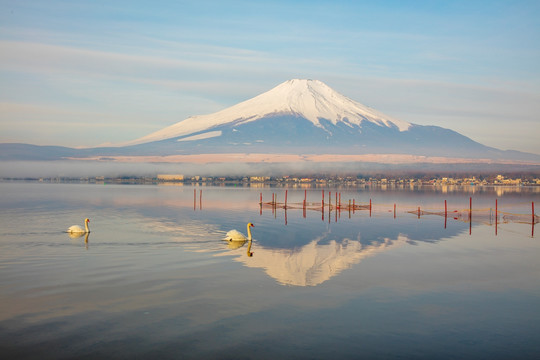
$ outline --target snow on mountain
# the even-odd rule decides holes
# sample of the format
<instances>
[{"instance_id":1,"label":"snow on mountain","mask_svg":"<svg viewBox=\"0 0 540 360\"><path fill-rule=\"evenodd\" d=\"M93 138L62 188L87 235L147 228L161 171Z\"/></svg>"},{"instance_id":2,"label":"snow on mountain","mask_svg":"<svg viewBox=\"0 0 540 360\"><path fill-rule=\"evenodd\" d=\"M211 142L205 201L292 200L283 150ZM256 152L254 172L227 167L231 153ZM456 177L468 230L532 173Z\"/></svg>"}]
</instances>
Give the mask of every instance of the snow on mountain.
<instances>
[{"instance_id":1,"label":"snow on mountain","mask_svg":"<svg viewBox=\"0 0 540 360\"><path fill-rule=\"evenodd\" d=\"M123 145L133 145L179 137L202 132L225 124L240 125L252 122L265 117L290 115L307 119L314 125L331 133L321 120L325 119L335 126L340 123L349 127L356 126L361 127L362 122L366 121L382 127L396 128L400 131L407 131L413 124L392 118L364 105L350 99L332 89L322 82L317 80L295 79L285 82L266 92L246 101L212 114L195 116L186 119L175 124Z\"/></svg>"}]
</instances>

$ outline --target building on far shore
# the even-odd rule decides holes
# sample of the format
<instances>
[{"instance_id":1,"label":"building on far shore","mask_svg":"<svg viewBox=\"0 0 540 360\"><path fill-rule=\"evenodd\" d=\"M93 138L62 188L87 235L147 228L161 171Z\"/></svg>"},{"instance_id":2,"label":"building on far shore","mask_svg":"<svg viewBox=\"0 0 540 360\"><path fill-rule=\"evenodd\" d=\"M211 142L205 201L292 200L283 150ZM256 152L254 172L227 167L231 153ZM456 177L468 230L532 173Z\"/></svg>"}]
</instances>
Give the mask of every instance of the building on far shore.
<instances>
[{"instance_id":1,"label":"building on far shore","mask_svg":"<svg viewBox=\"0 0 540 360\"><path fill-rule=\"evenodd\" d=\"M160 181L184 181L184 175L176 174L158 174L157 176L157 180Z\"/></svg>"}]
</instances>

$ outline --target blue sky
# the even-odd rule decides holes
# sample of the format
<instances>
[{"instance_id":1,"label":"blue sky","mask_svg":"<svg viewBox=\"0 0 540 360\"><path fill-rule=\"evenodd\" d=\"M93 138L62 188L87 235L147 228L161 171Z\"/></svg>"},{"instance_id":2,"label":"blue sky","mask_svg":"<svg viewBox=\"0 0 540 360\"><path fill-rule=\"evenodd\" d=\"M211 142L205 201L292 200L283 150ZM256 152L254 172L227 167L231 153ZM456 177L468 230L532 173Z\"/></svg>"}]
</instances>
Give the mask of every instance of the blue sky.
<instances>
[{"instance_id":1,"label":"blue sky","mask_svg":"<svg viewBox=\"0 0 540 360\"><path fill-rule=\"evenodd\" d=\"M394 117L422 125L436 125L452 129L488 146L540 153L540 1L154 1L0 1L0 142L18 142L72 146L94 146L132 140L194 115L212 113L257 95L291 78L307 78L321 80L344 95Z\"/></svg>"}]
</instances>

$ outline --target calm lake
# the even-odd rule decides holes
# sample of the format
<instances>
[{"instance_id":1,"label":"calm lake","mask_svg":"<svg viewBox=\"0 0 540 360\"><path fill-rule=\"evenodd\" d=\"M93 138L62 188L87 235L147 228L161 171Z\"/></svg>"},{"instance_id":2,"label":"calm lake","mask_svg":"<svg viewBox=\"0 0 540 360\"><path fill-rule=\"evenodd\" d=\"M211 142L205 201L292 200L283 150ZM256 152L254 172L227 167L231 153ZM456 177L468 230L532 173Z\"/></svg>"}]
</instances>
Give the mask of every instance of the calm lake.
<instances>
[{"instance_id":1,"label":"calm lake","mask_svg":"<svg viewBox=\"0 0 540 360\"><path fill-rule=\"evenodd\" d=\"M369 188L298 188L80 184L0 182L0 356L4 359L134 358L217 359L355 359L360 358L481 359L538 358L540 353L540 229L533 229L532 202L540 206L540 188ZM228 230L236 229L245 234L248 221L254 223L252 242L224 242ZM65 231L72 225L84 226L84 219L89 217L91 234L72 239ZM261 193L264 202L270 202L274 193L280 205L259 204ZM341 197L341 210L336 212L336 191ZM282 208L287 190L288 209ZM325 209L320 205L325 191Z\"/></svg>"}]
</instances>

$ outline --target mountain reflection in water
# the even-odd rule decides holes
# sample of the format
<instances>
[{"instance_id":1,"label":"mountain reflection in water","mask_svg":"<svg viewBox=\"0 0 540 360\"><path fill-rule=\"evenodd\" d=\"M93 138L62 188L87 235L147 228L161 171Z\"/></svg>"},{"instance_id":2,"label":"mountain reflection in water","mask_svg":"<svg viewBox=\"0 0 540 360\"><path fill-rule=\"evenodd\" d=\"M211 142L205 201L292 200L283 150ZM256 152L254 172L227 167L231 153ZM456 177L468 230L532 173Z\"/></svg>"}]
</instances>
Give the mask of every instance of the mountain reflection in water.
<instances>
[{"instance_id":1,"label":"mountain reflection in water","mask_svg":"<svg viewBox=\"0 0 540 360\"><path fill-rule=\"evenodd\" d=\"M365 258L406 242L408 238L400 237L395 240L386 239L382 242L374 242L370 245L363 245L360 241L347 239L339 241L333 240L327 241L324 235L299 248L287 249L280 249L266 248L257 244L253 248L253 255L248 258L243 253L235 259L248 267L264 269L267 274L283 285L306 286L316 286L332 278Z\"/></svg>"}]
</instances>

